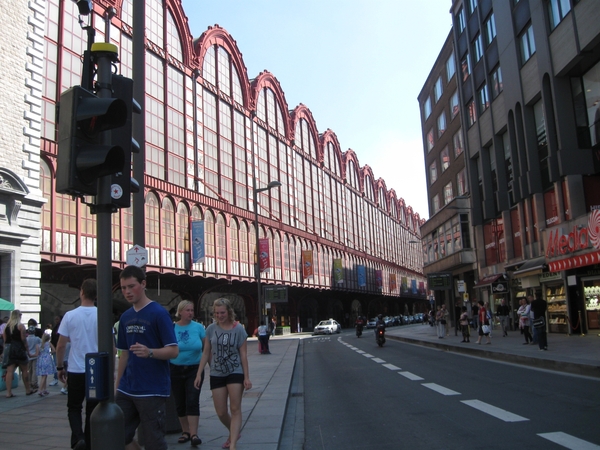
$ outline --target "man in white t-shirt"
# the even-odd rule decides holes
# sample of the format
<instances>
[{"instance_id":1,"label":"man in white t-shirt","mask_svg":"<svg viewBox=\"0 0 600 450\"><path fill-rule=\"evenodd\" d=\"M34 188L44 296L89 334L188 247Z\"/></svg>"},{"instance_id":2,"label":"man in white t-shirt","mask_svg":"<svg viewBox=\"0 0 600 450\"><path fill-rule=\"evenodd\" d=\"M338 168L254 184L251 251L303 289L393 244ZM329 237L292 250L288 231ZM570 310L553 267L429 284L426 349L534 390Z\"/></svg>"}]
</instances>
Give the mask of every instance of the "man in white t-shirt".
<instances>
[{"instance_id":1,"label":"man in white t-shirt","mask_svg":"<svg viewBox=\"0 0 600 450\"><path fill-rule=\"evenodd\" d=\"M98 352L97 309L94 303L96 297L97 285L95 279L88 279L83 282L80 292L81 306L71 311L67 312L63 318L58 331L60 336L57 347L57 370L60 381L64 383L68 382L68 398L67 402L69 423L71 428L71 447L75 450L89 450L91 445L90 434L90 420L91 414L98 402L86 400L86 412L85 427L83 427L82 416L83 402L86 396L85 387L85 354ZM67 345L70 341L70 349L68 359L68 369L64 367Z\"/></svg>"}]
</instances>

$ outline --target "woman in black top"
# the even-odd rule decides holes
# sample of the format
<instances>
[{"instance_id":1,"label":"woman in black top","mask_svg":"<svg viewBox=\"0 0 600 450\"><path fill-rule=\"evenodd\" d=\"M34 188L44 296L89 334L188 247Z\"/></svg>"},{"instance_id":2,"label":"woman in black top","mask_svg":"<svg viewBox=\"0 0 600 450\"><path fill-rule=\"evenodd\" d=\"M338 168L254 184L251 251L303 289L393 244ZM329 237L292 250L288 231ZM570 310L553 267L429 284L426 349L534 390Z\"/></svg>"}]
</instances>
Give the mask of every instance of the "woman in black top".
<instances>
[{"instance_id":1,"label":"woman in black top","mask_svg":"<svg viewBox=\"0 0 600 450\"><path fill-rule=\"evenodd\" d=\"M6 345L4 354L2 367L6 369L6 398L14 397L12 390L12 384L16 367L19 367L22 375L24 384L26 388L26 395L30 395L38 391L31 389L27 367L28 361L26 347L26 338L25 327L21 322L21 312L18 310L13 310L9 320L3 332L3 337ZM22 348L24 351L17 351Z\"/></svg>"}]
</instances>

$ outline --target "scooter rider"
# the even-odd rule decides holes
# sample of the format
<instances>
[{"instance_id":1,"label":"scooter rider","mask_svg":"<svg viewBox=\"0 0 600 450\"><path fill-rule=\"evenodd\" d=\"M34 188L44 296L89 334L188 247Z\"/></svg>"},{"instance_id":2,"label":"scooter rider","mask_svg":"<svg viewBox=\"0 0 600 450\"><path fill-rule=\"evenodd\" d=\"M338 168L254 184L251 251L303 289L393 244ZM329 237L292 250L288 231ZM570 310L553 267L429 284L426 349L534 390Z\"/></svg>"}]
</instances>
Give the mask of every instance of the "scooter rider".
<instances>
[{"instance_id":1,"label":"scooter rider","mask_svg":"<svg viewBox=\"0 0 600 450\"><path fill-rule=\"evenodd\" d=\"M360 314L355 321L355 326L357 334L357 336L360 336L362 333L364 325L364 320L362 316Z\"/></svg>"},{"instance_id":2,"label":"scooter rider","mask_svg":"<svg viewBox=\"0 0 600 450\"><path fill-rule=\"evenodd\" d=\"M377 333L377 330L380 328L384 328L385 330L386 325L384 320L382 314L380 314L377 316L377 320L375 324L375 333Z\"/></svg>"}]
</instances>

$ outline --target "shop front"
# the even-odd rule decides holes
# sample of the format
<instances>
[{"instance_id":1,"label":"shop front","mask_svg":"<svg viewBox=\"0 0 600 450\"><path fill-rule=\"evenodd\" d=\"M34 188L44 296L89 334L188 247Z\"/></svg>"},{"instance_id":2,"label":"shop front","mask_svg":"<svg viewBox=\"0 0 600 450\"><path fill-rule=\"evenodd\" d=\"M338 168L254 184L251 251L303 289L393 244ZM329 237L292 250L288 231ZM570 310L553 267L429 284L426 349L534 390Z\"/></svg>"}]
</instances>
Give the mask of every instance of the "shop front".
<instances>
[{"instance_id":1,"label":"shop front","mask_svg":"<svg viewBox=\"0 0 600 450\"><path fill-rule=\"evenodd\" d=\"M496 312L498 307L501 303L502 299L506 299L508 304L510 305L510 292L508 288L508 281L505 273L498 274L494 274L488 275L480 279L474 287L479 291L479 299L485 302L489 302L492 314Z\"/></svg>"},{"instance_id":2,"label":"shop front","mask_svg":"<svg viewBox=\"0 0 600 450\"><path fill-rule=\"evenodd\" d=\"M543 297L547 302L548 307L547 312L548 332L555 333L568 333L567 296L567 291L565 286L564 273L558 272L546 272L539 275L540 285L541 283Z\"/></svg>"}]
</instances>

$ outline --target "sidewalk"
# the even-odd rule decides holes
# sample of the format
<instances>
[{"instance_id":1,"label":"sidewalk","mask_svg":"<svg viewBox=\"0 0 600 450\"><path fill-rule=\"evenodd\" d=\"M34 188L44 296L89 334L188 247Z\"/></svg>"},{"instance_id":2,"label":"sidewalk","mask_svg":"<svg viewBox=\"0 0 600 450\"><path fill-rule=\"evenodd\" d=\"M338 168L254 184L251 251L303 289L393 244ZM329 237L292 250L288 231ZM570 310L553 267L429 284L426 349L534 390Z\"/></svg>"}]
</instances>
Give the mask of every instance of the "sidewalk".
<instances>
[{"instance_id":1,"label":"sidewalk","mask_svg":"<svg viewBox=\"0 0 600 450\"><path fill-rule=\"evenodd\" d=\"M483 344L486 340L484 336L481 346L476 343L478 337L476 330L471 329L470 343L461 343L462 335L459 330L457 337L453 328L448 330L449 335L442 339L437 338L436 329L426 324L414 324L389 328L386 332L389 338L450 351L546 369L600 378L600 337L597 332L585 336L548 333L548 351L540 351L538 345L523 345L524 339L519 330L509 331L507 337L502 337L501 327L495 327L492 333L492 345Z\"/></svg>"},{"instance_id":2,"label":"sidewalk","mask_svg":"<svg viewBox=\"0 0 600 450\"><path fill-rule=\"evenodd\" d=\"M248 340L248 354L250 373L253 388L245 392L242 403L243 417L242 437L238 445L245 450L277 450L282 428L299 342L296 336L277 336L270 341L271 355L262 355L258 353L256 337ZM0 393L0 447L9 450L69 450L70 436L66 405L67 396L60 393L60 385L48 388L51 394L43 399L37 395L27 396L21 381L19 387L12 390L16 396L10 399L5 399L5 391ZM218 450L228 437L225 428L216 416L209 387L208 379L205 379L201 393L200 406L201 404L199 435L203 442L198 448L204 450ZM170 450L181 450L193 448L188 444L177 444L180 433L167 434L166 439Z\"/></svg>"}]
</instances>

